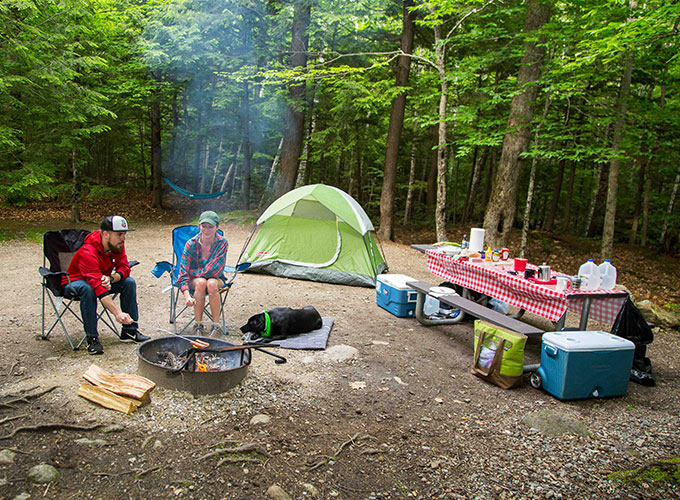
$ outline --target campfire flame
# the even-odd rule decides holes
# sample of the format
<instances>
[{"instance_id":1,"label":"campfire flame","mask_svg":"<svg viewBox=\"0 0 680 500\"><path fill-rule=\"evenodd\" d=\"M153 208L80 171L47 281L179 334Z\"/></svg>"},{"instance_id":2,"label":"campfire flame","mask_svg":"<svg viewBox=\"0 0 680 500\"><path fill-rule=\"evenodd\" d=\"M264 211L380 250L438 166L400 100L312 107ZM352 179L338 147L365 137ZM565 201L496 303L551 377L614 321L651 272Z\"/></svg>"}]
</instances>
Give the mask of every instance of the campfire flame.
<instances>
[{"instance_id":1,"label":"campfire flame","mask_svg":"<svg viewBox=\"0 0 680 500\"><path fill-rule=\"evenodd\" d=\"M215 370L209 370L208 368L208 364L206 363L203 355L196 354L195 358L196 364L196 371L200 372L217 371Z\"/></svg>"}]
</instances>

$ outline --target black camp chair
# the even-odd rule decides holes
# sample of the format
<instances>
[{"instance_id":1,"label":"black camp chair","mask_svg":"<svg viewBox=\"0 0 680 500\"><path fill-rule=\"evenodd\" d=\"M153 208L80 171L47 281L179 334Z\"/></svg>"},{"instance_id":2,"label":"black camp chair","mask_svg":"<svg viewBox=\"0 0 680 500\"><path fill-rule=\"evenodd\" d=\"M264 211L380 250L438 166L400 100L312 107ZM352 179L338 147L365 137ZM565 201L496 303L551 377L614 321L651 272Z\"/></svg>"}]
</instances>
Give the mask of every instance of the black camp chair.
<instances>
[{"instance_id":1,"label":"black camp chair","mask_svg":"<svg viewBox=\"0 0 680 500\"><path fill-rule=\"evenodd\" d=\"M74 254L83 243L90 231L81 229L66 229L55 231L49 231L44 234L43 243L43 266L39 268L39 272L42 277L42 331L41 338L46 340L58 323L62 328L67 339L72 349L77 350L85 340L85 334L76 344L69 333L63 320L67 310L83 325L80 311L73 306L79 301L79 297L65 291L66 286L61 284L64 276L71 282L66 271ZM116 336L120 337L114 321L107 309L102 307L102 311L98 314L98 319L112 330ZM46 330L46 295L49 300L56 318ZM138 261L130 261L130 267L137 265ZM49 263L49 268L45 266Z\"/></svg>"},{"instance_id":2,"label":"black camp chair","mask_svg":"<svg viewBox=\"0 0 680 500\"><path fill-rule=\"evenodd\" d=\"M170 276L170 286L163 291L170 290L170 317L169 322L174 325L174 332L181 334L194 323L193 314L186 325L178 330L177 323L187 310L193 311L193 308L189 308L181 302L181 291L178 285L179 272L181 257L187 241L200 232L197 225L184 225L173 228L172 237L172 263L165 261L157 262L152 272L158 279L167 271ZM249 267L250 263L242 263L234 267L226 266L222 278L224 284L220 290L220 316L219 321L212 317L209 306L209 300L205 301L204 313L211 321L220 323L225 334L227 333L224 309L224 305L236 275ZM218 230L218 234L223 235L222 230Z\"/></svg>"}]
</instances>

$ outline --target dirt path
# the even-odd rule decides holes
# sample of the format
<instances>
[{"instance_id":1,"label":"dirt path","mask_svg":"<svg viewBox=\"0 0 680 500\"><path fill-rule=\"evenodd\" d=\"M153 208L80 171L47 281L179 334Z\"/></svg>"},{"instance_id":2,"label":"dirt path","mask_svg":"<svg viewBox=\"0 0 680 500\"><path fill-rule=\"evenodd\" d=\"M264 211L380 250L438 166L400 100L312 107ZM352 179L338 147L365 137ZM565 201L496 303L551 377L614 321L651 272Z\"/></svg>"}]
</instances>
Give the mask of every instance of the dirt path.
<instances>
[{"instance_id":1,"label":"dirt path","mask_svg":"<svg viewBox=\"0 0 680 500\"><path fill-rule=\"evenodd\" d=\"M256 353L244 383L226 394L197 397L160 388L153 392L152 403L128 416L99 408L76 396L81 375L92 361L111 372L136 372L137 362L134 347L101 330L105 354L98 358L70 350L61 332L55 332L48 342L39 340L41 291L37 269L42 263L40 244L14 241L0 246L0 391L3 396L56 386L55 390L30 402L21 402L0 409L0 419L26 415L0 425L0 448L16 452L11 463L0 463L0 498L10 499L26 491L33 498L265 498L269 487L276 483L293 498L387 499L406 498L592 498L596 496L662 498L678 495L677 483L660 487L609 481L608 474L680 455L678 423L680 344L677 334L659 334L650 350L658 385L652 389L631 384L627 397L563 403L527 385L507 392L470 376L472 324L426 328L411 319L399 319L376 307L374 290L248 274L239 275L227 302L230 331L234 332L252 315L268 307L314 305L322 314L336 319L328 347L350 346L357 351L349 360L335 361L322 352L283 350L289 363L275 366L272 358ZM167 279L157 279L149 273L156 261L169 258L171 225L150 225L130 234L127 244L129 256L142 262L135 270L142 321L168 329ZM526 414L547 409L578 420L590 431L591 437L546 436L520 423ZM432 282L423 257L404 245L389 243L383 246L392 271ZM22 432L9 439L1 438L20 426L59 422L120 424L118 432L89 431ZM42 462L56 466L62 475L57 484L36 486L24 481L27 469ZM234 264L249 229L231 223L224 228L230 243L229 263ZM203 457L212 451L250 443L260 450ZM250 418L261 413L270 417L269 423L253 425ZM537 343L531 342L526 357L537 356ZM152 338L163 335L146 328Z\"/></svg>"}]
</instances>

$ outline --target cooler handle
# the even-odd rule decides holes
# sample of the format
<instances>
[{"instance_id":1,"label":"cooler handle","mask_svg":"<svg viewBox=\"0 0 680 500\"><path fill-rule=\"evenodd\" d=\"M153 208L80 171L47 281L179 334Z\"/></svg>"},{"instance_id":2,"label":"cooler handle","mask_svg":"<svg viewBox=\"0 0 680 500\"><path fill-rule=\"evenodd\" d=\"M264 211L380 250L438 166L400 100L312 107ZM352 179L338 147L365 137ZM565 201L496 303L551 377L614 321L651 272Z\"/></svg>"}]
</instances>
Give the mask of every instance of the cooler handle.
<instances>
[{"instance_id":1,"label":"cooler handle","mask_svg":"<svg viewBox=\"0 0 680 500\"><path fill-rule=\"evenodd\" d=\"M407 294L407 302L411 303L412 302L416 302L417 300L417 292L415 291L409 291Z\"/></svg>"},{"instance_id":2,"label":"cooler handle","mask_svg":"<svg viewBox=\"0 0 680 500\"><path fill-rule=\"evenodd\" d=\"M545 345L544 347L545 353L552 357L554 357L553 358L557 356L558 350L554 347L550 345Z\"/></svg>"}]
</instances>

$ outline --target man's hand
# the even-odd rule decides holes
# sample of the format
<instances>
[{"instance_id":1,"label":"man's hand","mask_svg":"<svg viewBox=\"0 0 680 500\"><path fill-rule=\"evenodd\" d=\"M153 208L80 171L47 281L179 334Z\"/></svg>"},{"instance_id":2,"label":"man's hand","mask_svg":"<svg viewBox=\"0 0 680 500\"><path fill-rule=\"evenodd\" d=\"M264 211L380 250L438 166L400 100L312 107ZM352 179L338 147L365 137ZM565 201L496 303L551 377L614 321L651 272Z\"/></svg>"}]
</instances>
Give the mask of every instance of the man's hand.
<instances>
[{"instance_id":1,"label":"man's hand","mask_svg":"<svg viewBox=\"0 0 680 500\"><path fill-rule=\"evenodd\" d=\"M194 306L196 302L194 298L187 292L186 294L185 292L185 302L186 306Z\"/></svg>"},{"instance_id":2,"label":"man's hand","mask_svg":"<svg viewBox=\"0 0 680 500\"><path fill-rule=\"evenodd\" d=\"M115 317L116 321L122 324L131 324L133 321L130 315L121 311L120 313L115 315Z\"/></svg>"},{"instance_id":3,"label":"man's hand","mask_svg":"<svg viewBox=\"0 0 680 500\"><path fill-rule=\"evenodd\" d=\"M111 278L110 276L102 275L101 279L101 283L103 287L107 290L110 290L111 288Z\"/></svg>"}]
</instances>

